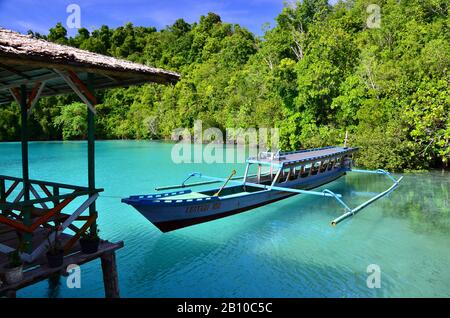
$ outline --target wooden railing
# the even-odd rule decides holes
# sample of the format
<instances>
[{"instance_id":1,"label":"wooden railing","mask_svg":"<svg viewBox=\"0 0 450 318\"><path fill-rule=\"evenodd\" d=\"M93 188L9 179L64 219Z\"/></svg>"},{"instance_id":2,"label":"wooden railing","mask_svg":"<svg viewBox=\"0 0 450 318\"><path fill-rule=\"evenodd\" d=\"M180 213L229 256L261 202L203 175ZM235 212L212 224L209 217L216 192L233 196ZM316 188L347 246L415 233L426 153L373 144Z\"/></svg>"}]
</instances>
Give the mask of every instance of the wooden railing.
<instances>
[{"instance_id":1,"label":"wooden railing","mask_svg":"<svg viewBox=\"0 0 450 318\"><path fill-rule=\"evenodd\" d=\"M42 228L48 228L54 231L58 226L60 234L64 229L69 229L74 232L73 238L64 247L65 251L69 250L89 227L96 223L97 213L86 216L80 215L93 204L103 189L95 189L91 191L86 187L39 180L30 180L27 187L24 184L23 179L14 177L0 175L0 223L19 233L25 234L25 245L29 244L35 231ZM83 203L71 213L65 213L64 209L76 199L82 197L87 197ZM35 258L45 251L44 241L35 251L29 251L28 256L24 258L30 260ZM10 247L0 244L0 251L5 253L14 250ZM29 192L30 200L24 200L25 194L25 187ZM80 227L77 227L72 223L77 221L85 223Z\"/></svg>"}]
</instances>

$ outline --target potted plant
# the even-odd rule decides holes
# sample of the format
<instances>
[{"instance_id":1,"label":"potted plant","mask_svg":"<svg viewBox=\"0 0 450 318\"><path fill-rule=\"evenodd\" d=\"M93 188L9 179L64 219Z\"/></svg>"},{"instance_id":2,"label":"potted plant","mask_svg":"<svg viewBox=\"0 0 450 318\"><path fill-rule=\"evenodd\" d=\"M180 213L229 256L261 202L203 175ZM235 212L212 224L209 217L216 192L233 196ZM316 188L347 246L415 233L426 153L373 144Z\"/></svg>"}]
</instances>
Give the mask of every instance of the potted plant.
<instances>
[{"instance_id":1,"label":"potted plant","mask_svg":"<svg viewBox=\"0 0 450 318\"><path fill-rule=\"evenodd\" d=\"M81 247L81 251L86 254L90 254L94 253L98 251L99 244L100 242L99 234L99 230L98 228L93 231L90 229L81 234L80 243Z\"/></svg>"},{"instance_id":2,"label":"potted plant","mask_svg":"<svg viewBox=\"0 0 450 318\"><path fill-rule=\"evenodd\" d=\"M9 260L8 264L4 267L4 274L5 282L9 285L15 284L19 282L23 279L23 262L20 255L22 249L19 246L19 248L12 252L8 254L8 258Z\"/></svg>"},{"instance_id":3,"label":"potted plant","mask_svg":"<svg viewBox=\"0 0 450 318\"><path fill-rule=\"evenodd\" d=\"M47 238L49 244L47 254L46 253L48 266L51 268L57 268L62 266L64 257L64 251L62 247L58 236L58 232L60 231L60 227L56 227L54 231L54 238L53 243L50 238L52 233L51 231Z\"/></svg>"}]
</instances>

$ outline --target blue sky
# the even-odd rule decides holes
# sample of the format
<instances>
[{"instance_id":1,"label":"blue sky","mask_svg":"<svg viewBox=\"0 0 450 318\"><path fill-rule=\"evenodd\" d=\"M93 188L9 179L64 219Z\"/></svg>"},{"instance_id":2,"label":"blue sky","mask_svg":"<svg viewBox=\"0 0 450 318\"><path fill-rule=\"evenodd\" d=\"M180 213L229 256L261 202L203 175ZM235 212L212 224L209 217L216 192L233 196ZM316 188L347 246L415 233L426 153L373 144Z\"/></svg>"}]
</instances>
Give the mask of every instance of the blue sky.
<instances>
[{"instance_id":1,"label":"blue sky","mask_svg":"<svg viewBox=\"0 0 450 318\"><path fill-rule=\"evenodd\" d=\"M280 13L284 5L285 0L125 0L0 0L0 26L24 33L30 29L42 33L47 33L48 29L58 22L65 24L68 16L66 9L69 4L78 4L81 9L81 26L89 29L96 28L104 24L114 28L130 21L135 25L150 26L161 28L173 23L177 18L183 18L189 22L197 21L202 14L204 15L211 11L219 14L225 22L238 23L261 35L263 23L270 22L273 26L275 17ZM69 32L70 36L77 33L73 28Z\"/></svg>"}]
</instances>

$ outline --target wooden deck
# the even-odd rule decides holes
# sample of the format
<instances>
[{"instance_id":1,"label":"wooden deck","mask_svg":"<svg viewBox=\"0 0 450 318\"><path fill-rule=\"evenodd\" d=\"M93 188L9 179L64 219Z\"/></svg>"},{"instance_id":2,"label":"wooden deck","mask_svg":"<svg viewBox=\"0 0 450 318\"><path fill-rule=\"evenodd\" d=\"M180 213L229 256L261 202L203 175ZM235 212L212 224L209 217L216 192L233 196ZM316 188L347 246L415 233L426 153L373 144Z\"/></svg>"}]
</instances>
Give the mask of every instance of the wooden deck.
<instances>
[{"instance_id":1,"label":"wooden deck","mask_svg":"<svg viewBox=\"0 0 450 318\"><path fill-rule=\"evenodd\" d=\"M59 268L50 268L46 265L47 261L45 255L41 256L32 263L24 265L24 277L21 282L13 285L7 285L4 282L0 289L0 296L4 296L15 297L16 291L46 279L56 273L60 273L64 274L67 266L72 264L81 265L99 258L101 258L106 297L119 297L118 280L115 257L115 251L123 247L125 243L121 242L113 243L106 241L101 241L98 251L92 254L83 254L79 245L77 242L65 255L63 265ZM18 244L16 232L3 225L0 225L0 243L16 248ZM48 231L41 227L33 236L33 246L37 246L47 239ZM8 260L7 255L0 253L0 274L2 268L7 264ZM73 237L67 234L62 234L60 238L62 245Z\"/></svg>"}]
</instances>

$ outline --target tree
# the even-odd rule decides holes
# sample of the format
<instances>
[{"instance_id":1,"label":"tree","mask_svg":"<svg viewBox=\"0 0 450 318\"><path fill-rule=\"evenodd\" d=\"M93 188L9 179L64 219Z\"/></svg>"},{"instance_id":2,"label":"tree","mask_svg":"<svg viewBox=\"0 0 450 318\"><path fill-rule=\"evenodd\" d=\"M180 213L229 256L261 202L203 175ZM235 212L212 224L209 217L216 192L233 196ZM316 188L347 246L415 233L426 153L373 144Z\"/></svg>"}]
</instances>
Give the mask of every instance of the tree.
<instances>
[{"instance_id":1,"label":"tree","mask_svg":"<svg viewBox=\"0 0 450 318\"><path fill-rule=\"evenodd\" d=\"M55 42L61 44L68 44L67 33L67 31L60 22L58 22L55 27L50 29L47 39L52 42Z\"/></svg>"},{"instance_id":2,"label":"tree","mask_svg":"<svg viewBox=\"0 0 450 318\"><path fill-rule=\"evenodd\" d=\"M64 140L73 139L85 139L87 132L87 114L86 105L82 103L76 102L71 104L63 106L61 110L61 114L55 118L54 125L61 127L62 131L62 135Z\"/></svg>"},{"instance_id":3,"label":"tree","mask_svg":"<svg viewBox=\"0 0 450 318\"><path fill-rule=\"evenodd\" d=\"M280 148L286 150L342 143L347 130L350 134L350 143L363 148L356 159L358 164L370 168L386 168L392 170L419 169L449 165L449 97L450 42L448 0L377 1L383 11L381 28L370 28L366 25L368 0L339 1L331 6L326 0L303 0L284 7L276 19L276 25L259 38L240 25L224 22L216 13L210 13L191 24L181 19L159 31L152 27L140 27L129 23L114 29L104 26L96 30L80 29L75 37L67 39L67 33L60 23L50 30L48 40L179 72L182 76L178 84L169 86L146 85L98 92L97 135L101 138L169 138L174 128L192 127L195 119L203 119L205 129L212 126L220 128L278 127L281 133ZM30 130L37 139L80 138L86 133L83 124L85 107L75 103L75 96L42 98L30 118ZM18 139L18 107L14 103L0 110L0 139L5 140Z\"/></svg>"}]
</instances>

